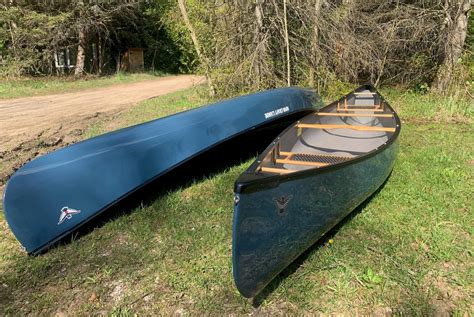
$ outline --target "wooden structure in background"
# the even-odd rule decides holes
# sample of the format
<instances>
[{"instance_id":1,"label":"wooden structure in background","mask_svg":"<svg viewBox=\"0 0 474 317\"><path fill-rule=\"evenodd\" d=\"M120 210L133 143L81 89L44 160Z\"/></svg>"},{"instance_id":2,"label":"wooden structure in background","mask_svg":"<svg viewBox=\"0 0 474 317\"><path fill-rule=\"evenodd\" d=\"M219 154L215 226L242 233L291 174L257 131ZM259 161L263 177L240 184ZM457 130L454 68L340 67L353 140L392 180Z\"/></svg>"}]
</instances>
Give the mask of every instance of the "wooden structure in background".
<instances>
[{"instance_id":1,"label":"wooden structure in background","mask_svg":"<svg viewBox=\"0 0 474 317\"><path fill-rule=\"evenodd\" d=\"M144 49L142 48L128 48L122 55L121 59L120 68L121 71L130 72L143 72L144 70Z\"/></svg>"}]
</instances>

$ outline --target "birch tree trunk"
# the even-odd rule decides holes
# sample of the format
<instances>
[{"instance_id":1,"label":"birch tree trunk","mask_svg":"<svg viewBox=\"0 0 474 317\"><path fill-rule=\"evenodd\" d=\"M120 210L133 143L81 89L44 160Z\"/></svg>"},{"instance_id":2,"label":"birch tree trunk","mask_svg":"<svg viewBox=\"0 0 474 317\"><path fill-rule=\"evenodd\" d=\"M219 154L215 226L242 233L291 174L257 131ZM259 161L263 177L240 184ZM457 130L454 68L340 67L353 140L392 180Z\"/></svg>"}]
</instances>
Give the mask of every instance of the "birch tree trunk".
<instances>
[{"instance_id":1,"label":"birch tree trunk","mask_svg":"<svg viewBox=\"0 0 474 317\"><path fill-rule=\"evenodd\" d=\"M79 32L79 42L77 51L76 64L74 75L79 76L83 75L84 71L85 63L85 54L86 38L85 33L83 29L82 28Z\"/></svg>"},{"instance_id":2,"label":"birch tree trunk","mask_svg":"<svg viewBox=\"0 0 474 317\"><path fill-rule=\"evenodd\" d=\"M79 41L77 50L76 65L74 73L74 76L79 76L83 75L84 71L85 63L85 55L86 41L86 37L85 30L83 26L80 26L78 31L78 35ZM83 0L79 0L78 2L78 6L80 11L80 15L81 15L84 9L84 2Z\"/></svg>"},{"instance_id":3,"label":"birch tree trunk","mask_svg":"<svg viewBox=\"0 0 474 317\"><path fill-rule=\"evenodd\" d=\"M458 11L453 21L448 24L451 30L449 31L445 51L444 61L440 67L436 78L433 85L436 90L440 92L446 91L448 89L453 78L454 69L462 53L465 40L466 39L469 13L471 8L471 0L460 0L458 3ZM450 18L448 17L448 22Z\"/></svg>"},{"instance_id":4,"label":"birch tree trunk","mask_svg":"<svg viewBox=\"0 0 474 317\"><path fill-rule=\"evenodd\" d=\"M204 66L205 71L205 75L209 86L209 92L211 96L215 96L215 89L212 80L210 76L210 67L209 62L203 52L199 41L197 37L196 32L192 24L189 19L184 0L177 0L180 11L185 24L189 32L194 46L197 54L200 61Z\"/></svg>"}]
</instances>

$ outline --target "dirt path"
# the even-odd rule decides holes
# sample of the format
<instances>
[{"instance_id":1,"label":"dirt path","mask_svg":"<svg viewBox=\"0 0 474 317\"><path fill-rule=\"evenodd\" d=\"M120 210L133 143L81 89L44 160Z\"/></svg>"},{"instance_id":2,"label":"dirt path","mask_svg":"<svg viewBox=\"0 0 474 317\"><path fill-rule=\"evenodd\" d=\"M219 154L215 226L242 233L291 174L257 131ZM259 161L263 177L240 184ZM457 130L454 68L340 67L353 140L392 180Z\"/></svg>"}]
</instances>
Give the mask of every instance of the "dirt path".
<instances>
[{"instance_id":1,"label":"dirt path","mask_svg":"<svg viewBox=\"0 0 474 317\"><path fill-rule=\"evenodd\" d=\"M143 100L188 88L204 82L204 77L192 75L181 75L165 77L153 80L127 84L116 85L102 88L83 90L76 92L22 98L0 101L0 160L4 162L0 166L0 187L12 172L27 161L38 155L52 150L60 146L77 141L85 128L89 126L96 120L105 120Z\"/></svg>"},{"instance_id":2,"label":"dirt path","mask_svg":"<svg viewBox=\"0 0 474 317\"><path fill-rule=\"evenodd\" d=\"M190 75L165 77L150 81L118 85L97 89L84 90L79 92L66 93L53 95L30 97L0 101L0 124L1 128L0 141L0 148L4 150L22 141L36 136L42 131L55 126L81 121L99 112L104 113L121 110L140 101L190 87L202 81L202 77Z\"/></svg>"}]
</instances>

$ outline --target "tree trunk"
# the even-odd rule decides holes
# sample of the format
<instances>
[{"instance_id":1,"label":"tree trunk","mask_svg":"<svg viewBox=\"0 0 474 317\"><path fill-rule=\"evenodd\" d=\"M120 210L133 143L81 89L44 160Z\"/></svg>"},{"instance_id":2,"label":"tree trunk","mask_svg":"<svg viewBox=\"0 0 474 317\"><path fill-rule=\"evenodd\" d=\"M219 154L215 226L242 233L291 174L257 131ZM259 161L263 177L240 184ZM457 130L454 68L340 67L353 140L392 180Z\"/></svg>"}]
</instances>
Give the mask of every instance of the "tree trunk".
<instances>
[{"instance_id":1,"label":"tree trunk","mask_svg":"<svg viewBox=\"0 0 474 317\"><path fill-rule=\"evenodd\" d=\"M287 73L287 85L291 87L291 77L290 52L289 37L288 33L287 12L287 0L284 0L283 2L284 28L285 39L286 51Z\"/></svg>"},{"instance_id":2,"label":"tree trunk","mask_svg":"<svg viewBox=\"0 0 474 317\"><path fill-rule=\"evenodd\" d=\"M74 75L75 77L83 75L84 71L85 63L85 55L86 41L86 37L85 30L83 26L81 26L78 31L78 36L79 40L77 52L76 65ZM81 16L84 9L84 2L83 0L79 0L77 4L79 8L80 12Z\"/></svg>"},{"instance_id":3,"label":"tree trunk","mask_svg":"<svg viewBox=\"0 0 474 317\"><path fill-rule=\"evenodd\" d=\"M318 57L319 49L319 25L318 25L320 17L320 13L323 2L323 0L316 0L315 4L314 17L313 23L314 23L312 35L311 48L310 64L309 79L309 83L310 87L315 87L315 75L319 62L319 55Z\"/></svg>"},{"instance_id":4,"label":"tree trunk","mask_svg":"<svg viewBox=\"0 0 474 317\"><path fill-rule=\"evenodd\" d=\"M454 69L462 53L465 40L466 39L469 13L471 6L471 0L460 0L458 4L458 10L450 29L447 40L445 49L444 60L438 71L437 78L435 79L433 87L440 92L446 91L449 87L453 79Z\"/></svg>"},{"instance_id":5,"label":"tree trunk","mask_svg":"<svg viewBox=\"0 0 474 317\"><path fill-rule=\"evenodd\" d=\"M254 37L254 42L255 48L257 52L257 59L256 57L257 62L254 63L254 69L256 76L257 88L260 89L262 85L263 78L262 63L261 61L265 58L266 54L266 43L264 43L265 39L263 33L263 29L264 25L263 20L263 10L262 5L264 0L257 0L255 6L255 17L256 21Z\"/></svg>"},{"instance_id":6,"label":"tree trunk","mask_svg":"<svg viewBox=\"0 0 474 317\"><path fill-rule=\"evenodd\" d=\"M85 56L86 38L85 33L83 29L82 28L79 32L79 42L77 52L76 65L74 74L75 76L79 76L83 75L84 71L85 63Z\"/></svg>"},{"instance_id":7,"label":"tree trunk","mask_svg":"<svg viewBox=\"0 0 474 317\"><path fill-rule=\"evenodd\" d=\"M14 30L17 29L17 26L15 22L14 21L10 21L9 26L10 26L9 28L11 39L11 43L14 56L17 57L16 52L16 43L14 34Z\"/></svg>"},{"instance_id":8,"label":"tree trunk","mask_svg":"<svg viewBox=\"0 0 474 317\"><path fill-rule=\"evenodd\" d=\"M117 53L116 64L116 73L118 74L120 72L121 68L121 52L119 52Z\"/></svg>"},{"instance_id":9,"label":"tree trunk","mask_svg":"<svg viewBox=\"0 0 474 317\"><path fill-rule=\"evenodd\" d=\"M99 32L98 37L98 48L97 52L98 56L98 74L101 75L102 75L103 71L104 58L103 53L103 43L101 34Z\"/></svg>"},{"instance_id":10,"label":"tree trunk","mask_svg":"<svg viewBox=\"0 0 474 317\"><path fill-rule=\"evenodd\" d=\"M209 88L209 92L211 96L215 96L215 89L213 85L212 80L210 76L210 69L209 62L203 53L194 28L189 19L186 8L184 0L177 0L179 8L185 24L189 32L197 54L199 59L204 66L205 70L205 75L208 82Z\"/></svg>"}]
</instances>

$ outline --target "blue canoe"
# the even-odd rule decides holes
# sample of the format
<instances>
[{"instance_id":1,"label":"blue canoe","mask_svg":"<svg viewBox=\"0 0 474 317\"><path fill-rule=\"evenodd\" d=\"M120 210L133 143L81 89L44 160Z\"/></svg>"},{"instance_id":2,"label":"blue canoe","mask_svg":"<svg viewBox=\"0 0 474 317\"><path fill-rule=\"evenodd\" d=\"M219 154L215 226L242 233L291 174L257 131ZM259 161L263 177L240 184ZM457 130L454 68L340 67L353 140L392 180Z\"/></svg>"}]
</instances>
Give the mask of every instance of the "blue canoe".
<instances>
[{"instance_id":1,"label":"blue canoe","mask_svg":"<svg viewBox=\"0 0 474 317\"><path fill-rule=\"evenodd\" d=\"M77 229L112 205L138 189L195 157L212 149L218 145L256 130L262 127L267 127L288 120L286 126L313 110L313 106L321 103L319 98L313 91L297 88L286 88L267 91L228 100L105 134L67 147L40 157L26 164L12 175L5 189L3 202L6 219L15 236L30 254L36 254Z\"/></svg>"},{"instance_id":2,"label":"blue canoe","mask_svg":"<svg viewBox=\"0 0 474 317\"><path fill-rule=\"evenodd\" d=\"M235 185L235 200L233 230L233 273L237 289L246 297L252 297L259 293L273 278L379 188L388 177L393 167L397 152L400 121L396 113L372 86L366 84L341 99L301 119L281 133L274 141L238 179Z\"/></svg>"}]
</instances>

